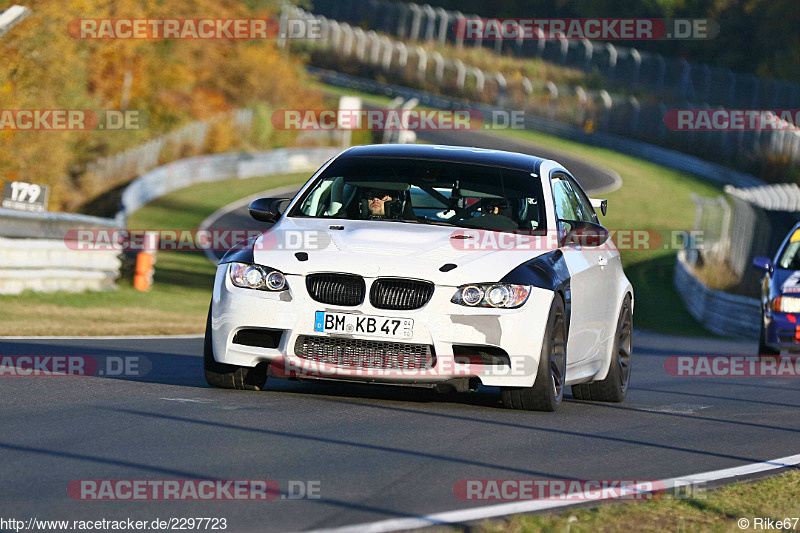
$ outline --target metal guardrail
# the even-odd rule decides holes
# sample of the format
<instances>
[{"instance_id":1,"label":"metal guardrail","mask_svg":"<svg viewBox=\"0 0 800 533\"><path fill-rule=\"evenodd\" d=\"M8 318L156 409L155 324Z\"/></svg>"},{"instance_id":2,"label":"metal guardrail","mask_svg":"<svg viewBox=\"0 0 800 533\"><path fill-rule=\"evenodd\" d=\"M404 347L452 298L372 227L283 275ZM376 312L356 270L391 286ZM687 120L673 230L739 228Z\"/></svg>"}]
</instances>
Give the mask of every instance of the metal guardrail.
<instances>
[{"instance_id":1,"label":"metal guardrail","mask_svg":"<svg viewBox=\"0 0 800 533\"><path fill-rule=\"evenodd\" d=\"M2 11L0 11L0 38L15 25L31 14L31 10L26 7L17 5L13 5Z\"/></svg>"},{"instance_id":2,"label":"metal guardrail","mask_svg":"<svg viewBox=\"0 0 800 533\"><path fill-rule=\"evenodd\" d=\"M0 294L17 294L25 290L56 291L106 290L115 288L115 280L119 275L121 264L118 251L98 251L80 250L73 246L68 246L65 238L70 230L87 229L120 229L120 224L116 220L76 214L60 213L31 213L0 208Z\"/></svg>"},{"instance_id":3,"label":"metal guardrail","mask_svg":"<svg viewBox=\"0 0 800 533\"><path fill-rule=\"evenodd\" d=\"M0 237L40 239L63 239L69 230L76 229L90 229L121 228L121 224L116 219L103 218L80 214L47 212L43 213L36 213L0 208Z\"/></svg>"},{"instance_id":4,"label":"metal guardrail","mask_svg":"<svg viewBox=\"0 0 800 533\"><path fill-rule=\"evenodd\" d=\"M707 288L702 282L693 276L686 261L685 251L679 251L675 264L674 285L691 315L710 331L717 334L731 337L748 338L757 338L760 331L761 310L760 303L757 299L731 294Z\"/></svg>"},{"instance_id":5,"label":"metal guardrail","mask_svg":"<svg viewBox=\"0 0 800 533\"><path fill-rule=\"evenodd\" d=\"M115 218L120 224L124 223L130 214L145 204L166 193L198 183L234 179L243 179L261 176L298 172L312 172L341 151L340 147L323 147L319 148L288 148L250 154L244 153L224 154L200 156L177 161L160 167L137 178L126 188L121 197L121 207Z\"/></svg>"},{"instance_id":6,"label":"metal guardrail","mask_svg":"<svg viewBox=\"0 0 800 533\"><path fill-rule=\"evenodd\" d=\"M634 87L647 87L656 93L685 101L703 102L708 106L725 106L733 108L781 108L792 109L800 106L800 84L771 79L763 79L747 73L737 73L727 68L691 63L680 57L668 57L634 48L584 39L529 39L503 40L490 38L466 40L458 36L454 28L462 25L465 19L482 18L477 14L468 14L423 4L385 0L314 0L312 9L317 15L411 41L441 45L450 44L460 48L480 48L493 49L498 55L509 54L516 57L545 59L554 63L591 72L597 71L610 81Z\"/></svg>"}]
</instances>

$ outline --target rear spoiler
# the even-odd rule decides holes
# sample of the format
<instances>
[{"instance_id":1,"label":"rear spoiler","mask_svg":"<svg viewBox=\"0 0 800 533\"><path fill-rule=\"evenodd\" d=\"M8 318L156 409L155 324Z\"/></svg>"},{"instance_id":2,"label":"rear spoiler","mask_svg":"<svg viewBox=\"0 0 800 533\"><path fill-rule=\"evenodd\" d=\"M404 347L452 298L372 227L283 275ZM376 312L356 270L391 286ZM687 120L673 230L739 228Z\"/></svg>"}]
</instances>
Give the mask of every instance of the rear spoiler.
<instances>
[{"instance_id":1,"label":"rear spoiler","mask_svg":"<svg viewBox=\"0 0 800 533\"><path fill-rule=\"evenodd\" d=\"M590 202L592 206L595 210L600 209L602 214L605 216L607 212L607 199L600 199L590 198Z\"/></svg>"}]
</instances>

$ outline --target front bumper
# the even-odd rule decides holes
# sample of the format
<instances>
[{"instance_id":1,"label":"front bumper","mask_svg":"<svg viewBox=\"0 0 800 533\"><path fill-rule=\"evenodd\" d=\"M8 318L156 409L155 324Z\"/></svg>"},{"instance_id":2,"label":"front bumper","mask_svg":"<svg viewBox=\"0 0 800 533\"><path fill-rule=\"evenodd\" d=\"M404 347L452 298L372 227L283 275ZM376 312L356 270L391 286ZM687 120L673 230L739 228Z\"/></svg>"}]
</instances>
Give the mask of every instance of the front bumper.
<instances>
[{"instance_id":1,"label":"front bumper","mask_svg":"<svg viewBox=\"0 0 800 533\"><path fill-rule=\"evenodd\" d=\"M766 344L773 348L783 350L800 351L800 315L773 311L764 315L765 327L765 340Z\"/></svg>"},{"instance_id":2,"label":"front bumper","mask_svg":"<svg viewBox=\"0 0 800 533\"><path fill-rule=\"evenodd\" d=\"M307 293L304 276L286 275L289 290L277 293L239 288L232 285L227 274L227 263L218 267L214 286L211 315L212 341L216 360L221 363L250 367L266 362L280 368L311 368L322 378L406 384L433 384L450 381L456 378L477 378L486 386L529 387L534 383L551 304L554 292L533 287L529 300L520 308L507 310L467 307L449 302L457 287L437 286L430 301L420 309L409 311L376 309L367 301L356 307L331 306L314 301ZM330 335L313 330L316 311L388 316L414 319L413 335L410 339L386 341L430 346L435 356L433 367L420 371L382 371L375 369L353 371L339 365L316 361L309 367L309 361L295 354L295 347L299 336L375 341L383 340L375 337L352 335ZM274 349L232 342L238 331L252 328L265 328L281 331ZM454 350L463 356L464 346L501 348L508 355L508 365L490 365L471 358L475 362L465 363L463 357L454 355ZM365 278L368 294L372 279Z\"/></svg>"}]
</instances>

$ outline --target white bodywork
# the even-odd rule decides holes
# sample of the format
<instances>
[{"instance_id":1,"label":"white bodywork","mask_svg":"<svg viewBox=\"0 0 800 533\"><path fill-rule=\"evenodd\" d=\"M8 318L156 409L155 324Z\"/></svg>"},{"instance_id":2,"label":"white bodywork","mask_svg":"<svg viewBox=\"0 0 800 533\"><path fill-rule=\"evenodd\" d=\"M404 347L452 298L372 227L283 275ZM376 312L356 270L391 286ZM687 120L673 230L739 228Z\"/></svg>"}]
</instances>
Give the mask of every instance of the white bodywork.
<instances>
[{"instance_id":1,"label":"white bodywork","mask_svg":"<svg viewBox=\"0 0 800 533\"><path fill-rule=\"evenodd\" d=\"M517 309L473 308L450 302L460 284L497 282L518 265L554 249L543 241L536 249L490 251L457 249L451 244L452 227L368 221L283 217L268 231L277 234L284 231L310 230L330 237L325 249L314 251L312 260L298 261L293 250L254 249L254 262L284 272L290 290L271 292L234 287L227 273L229 264L219 264L214 285L211 315L213 351L217 362L247 367L281 358L302 364L292 351L298 335L325 335L314 330L315 312L320 311L414 318L413 337L406 342L433 345L438 363L454 366L452 345L489 345L502 348L523 372L509 372L504 375L473 373L486 386L528 387L533 385L554 291L534 287L526 303ZM625 295L634 293L623 271L618 252L610 240L603 246L595 248L561 247L571 278L571 313L567 350L566 385L603 379L608 371L618 316ZM317 272L355 273L365 278L367 295L374 280L379 277L400 277L425 280L435 283L434 295L424 307L410 312L372 308L368 298L358 307L331 306L314 301L306 291L305 275ZM278 349L270 349L231 343L238 329L259 327L285 330ZM543 161L540 170L548 228L557 227L550 178L552 171L568 172L554 161ZM444 381L449 376L394 375L384 380L400 384ZM287 213L325 167L321 168L295 197ZM440 272L443 263L454 263L459 266L451 272ZM375 340L355 334L347 337ZM329 229L331 225L342 225L344 229Z\"/></svg>"}]
</instances>

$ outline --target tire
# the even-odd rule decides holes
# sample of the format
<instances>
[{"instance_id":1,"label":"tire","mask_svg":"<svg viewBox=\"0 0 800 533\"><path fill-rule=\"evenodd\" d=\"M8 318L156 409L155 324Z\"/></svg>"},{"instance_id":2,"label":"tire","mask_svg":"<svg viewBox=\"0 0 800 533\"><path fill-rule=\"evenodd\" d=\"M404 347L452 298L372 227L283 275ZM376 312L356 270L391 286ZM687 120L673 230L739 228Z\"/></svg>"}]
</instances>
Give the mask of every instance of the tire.
<instances>
[{"instance_id":1,"label":"tire","mask_svg":"<svg viewBox=\"0 0 800 533\"><path fill-rule=\"evenodd\" d=\"M759 343L758 352L759 357L769 356L768 357L780 356L780 350L777 350L767 345L766 340L766 332L763 320L763 315L762 315L760 331Z\"/></svg>"},{"instance_id":2,"label":"tire","mask_svg":"<svg viewBox=\"0 0 800 533\"><path fill-rule=\"evenodd\" d=\"M266 370L260 366L252 368L220 363L216 361L213 352L213 345L211 337L211 311L209 308L204 343L204 372L207 383L214 387L241 390L253 390L258 391L263 389L267 380Z\"/></svg>"},{"instance_id":3,"label":"tire","mask_svg":"<svg viewBox=\"0 0 800 533\"><path fill-rule=\"evenodd\" d=\"M564 301L560 294L556 294L551 305L545 336L543 340L537 375L533 387L506 387L501 390L502 400L505 406L512 409L553 412L558 408L563 398L566 363L566 349L567 331Z\"/></svg>"},{"instance_id":4,"label":"tire","mask_svg":"<svg viewBox=\"0 0 800 533\"><path fill-rule=\"evenodd\" d=\"M612 402L621 402L625 399L630 381L632 350L633 319L631 305L631 298L628 294L623 302L617 324L612 358L607 376L603 380L575 385L572 386L572 394L575 399L582 400Z\"/></svg>"}]
</instances>

